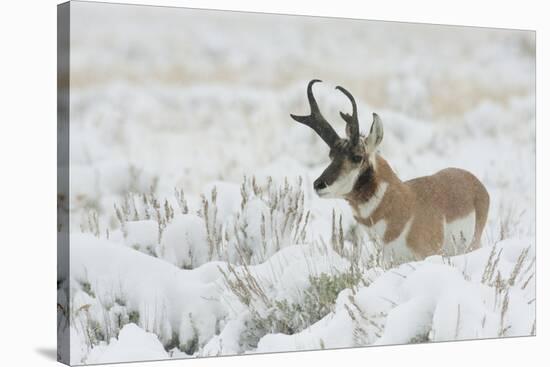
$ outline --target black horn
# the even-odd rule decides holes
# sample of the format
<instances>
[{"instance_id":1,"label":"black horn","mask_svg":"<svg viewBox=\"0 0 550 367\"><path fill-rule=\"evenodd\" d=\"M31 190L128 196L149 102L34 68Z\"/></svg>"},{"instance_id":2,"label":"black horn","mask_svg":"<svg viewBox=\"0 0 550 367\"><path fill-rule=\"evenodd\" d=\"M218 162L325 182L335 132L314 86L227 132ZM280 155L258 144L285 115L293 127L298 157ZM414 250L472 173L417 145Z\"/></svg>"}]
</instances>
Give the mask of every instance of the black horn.
<instances>
[{"instance_id":1,"label":"black horn","mask_svg":"<svg viewBox=\"0 0 550 367\"><path fill-rule=\"evenodd\" d=\"M350 99L352 106L352 116L346 113L340 112L341 117L345 120L346 124L346 133L351 142L352 145L357 145L359 141L359 126L356 103L353 96L344 87L338 86L335 88L340 91L344 94Z\"/></svg>"},{"instance_id":2,"label":"black horn","mask_svg":"<svg viewBox=\"0 0 550 367\"><path fill-rule=\"evenodd\" d=\"M310 115L304 116L299 116L291 114L290 115L294 120L310 127L327 143L329 147L333 147L336 142L340 139L338 135L326 119L322 116L317 103L313 95L312 86L317 82L321 82L321 80L315 79L309 82L307 88L307 94L311 111Z\"/></svg>"}]
</instances>

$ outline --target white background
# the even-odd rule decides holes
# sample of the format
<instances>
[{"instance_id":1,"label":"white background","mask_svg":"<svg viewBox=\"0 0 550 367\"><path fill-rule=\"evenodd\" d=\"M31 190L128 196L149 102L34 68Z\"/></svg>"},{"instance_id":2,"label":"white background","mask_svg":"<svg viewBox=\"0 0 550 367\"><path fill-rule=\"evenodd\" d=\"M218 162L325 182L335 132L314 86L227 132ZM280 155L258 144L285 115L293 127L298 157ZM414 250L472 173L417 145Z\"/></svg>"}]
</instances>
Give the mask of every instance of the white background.
<instances>
[{"instance_id":1,"label":"white background","mask_svg":"<svg viewBox=\"0 0 550 367\"><path fill-rule=\"evenodd\" d=\"M56 322L55 301L56 259L56 1L37 1L5 2L0 7L0 86L1 90L0 109L1 208L0 234L1 262L0 313L2 320L0 366L28 365L32 366L51 365L55 364ZM548 64L548 24L542 1L518 1L513 4L505 4L501 1L388 1L372 3L342 0L323 4L317 2L272 0L259 2L241 0L211 1L144 1L139 3L253 11L451 24L505 27L537 30L537 195L538 199L537 216L538 231L537 244L537 304L538 308L537 337L515 339L367 348L317 352L307 352L150 363L134 365L192 366L310 365L362 364L391 366L396 364L462 366L470 364L500 366L543 365L549 344L547 317L544 310L548 308L543 288L547 280L545 243L548 238L548 229L544 225L548 196L543 189L547 184L547 173L543 166L548 149L543 146L548 130L544 125L548 110L542 101L547 101L548 74L543 67Z\"/></svg>"}]
</instances>

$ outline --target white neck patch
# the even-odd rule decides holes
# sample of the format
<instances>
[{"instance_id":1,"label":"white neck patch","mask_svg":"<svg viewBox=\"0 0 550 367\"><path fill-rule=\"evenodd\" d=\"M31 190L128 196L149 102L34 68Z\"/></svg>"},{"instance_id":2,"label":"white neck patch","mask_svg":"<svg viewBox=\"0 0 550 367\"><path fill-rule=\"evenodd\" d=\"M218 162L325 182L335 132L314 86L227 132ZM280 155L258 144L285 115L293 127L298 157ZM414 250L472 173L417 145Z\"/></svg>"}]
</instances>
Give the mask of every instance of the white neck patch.
<instances>
[{"instance_id":1,"label":"white neck patch","mask_svg":"<svg viewBox=\"0 0 550 367\"><path fill-rule=\"evenodd\" d=\"M385 194L388 187L388 182L381 182L378 186L375 192L371 198L367 202L363 203L358 206L356 215L363 219L369 218L373 212L377 209L381 202Z\"/></svg>"}]
</instances>

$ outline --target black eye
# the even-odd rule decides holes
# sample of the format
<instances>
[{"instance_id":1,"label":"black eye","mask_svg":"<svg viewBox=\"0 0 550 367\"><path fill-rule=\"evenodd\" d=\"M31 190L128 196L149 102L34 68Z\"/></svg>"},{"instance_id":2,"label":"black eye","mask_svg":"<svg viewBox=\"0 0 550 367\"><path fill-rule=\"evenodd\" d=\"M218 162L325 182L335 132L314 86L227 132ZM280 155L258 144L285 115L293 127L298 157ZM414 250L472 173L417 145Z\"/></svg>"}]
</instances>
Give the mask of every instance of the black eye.
<instances>
[{"instance_id":1,"label":"black eye","mask_svg":"<svg viewBox=\"0 0 550 367\"><path fill-rule=\"evenodd\" d=\"M362 161L363 157L360 155L355 155L351 156L351 161L354 163L360 163Z\"/></svg>"}]
</instances>

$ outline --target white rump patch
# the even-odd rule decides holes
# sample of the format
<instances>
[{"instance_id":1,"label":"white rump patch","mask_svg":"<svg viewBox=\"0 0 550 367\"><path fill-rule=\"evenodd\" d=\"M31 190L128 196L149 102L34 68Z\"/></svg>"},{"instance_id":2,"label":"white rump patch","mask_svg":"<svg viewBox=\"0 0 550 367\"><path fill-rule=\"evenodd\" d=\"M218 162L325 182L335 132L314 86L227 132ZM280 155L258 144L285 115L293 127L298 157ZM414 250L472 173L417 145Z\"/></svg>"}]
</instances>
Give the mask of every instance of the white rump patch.
<instances>
[{"instance_id":1,"label":"white rump patch","mask_svg":"<svg viewBox=\"0 0 550 367\"><path fill-rule=\"evenodd\" d=\"M452 256L465 253L471 244L475 233L475 224L476 218L475 211L472 211L471 213L461 218L451 222L444 221L444 243L442 249L443 255Z\"/></svg>"}]
</instances>

